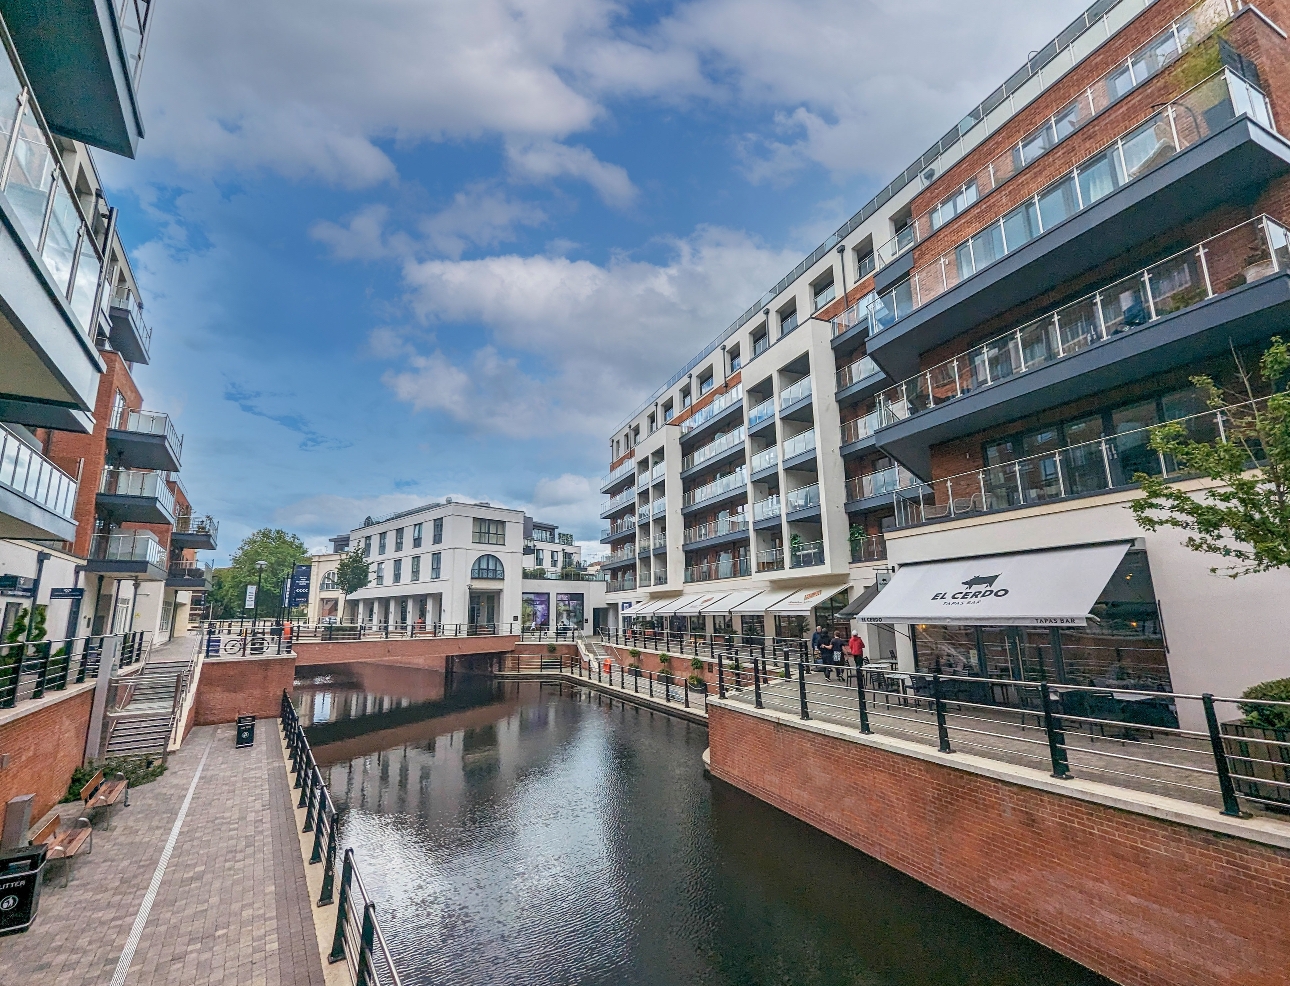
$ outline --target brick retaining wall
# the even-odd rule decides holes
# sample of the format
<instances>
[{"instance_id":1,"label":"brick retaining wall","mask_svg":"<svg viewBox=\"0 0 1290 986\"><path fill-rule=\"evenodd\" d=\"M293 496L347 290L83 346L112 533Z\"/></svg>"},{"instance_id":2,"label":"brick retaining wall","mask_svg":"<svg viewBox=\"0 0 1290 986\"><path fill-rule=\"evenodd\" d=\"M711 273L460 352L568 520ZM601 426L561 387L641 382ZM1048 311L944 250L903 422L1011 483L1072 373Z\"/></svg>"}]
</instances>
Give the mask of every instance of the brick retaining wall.
<instances>
[{"instance_id":1,"label":"brick retaining wall","mask_svg":"<svg viewBox=\"0 0 1290 986\"><path fill-rule=\"evenodd\" d=\"M481 654L503 654L511 651L519 641L517 636L467 636L463 637L427 637L395 639L371 638L360 641L296 642L293 646L296 667L339 664L355 661L381 661L385 663L444 671L448 657Z\"/></svg>"},{"instance_id":2,"label":"brick retaining wall","mask_svg":"<svg viewBox=\"0 0 1290 986\"><path fill-rule=\"evenodd\" d=\"M9 765L0 770L0 815L4 804L13 797L32 793L36 795L32 810L33 823L58 803L67 791L73 772L83 761L94 691L92 682L66 695L55 694L40 707L30 706L30 711L20 708L6 714L6 721L0 724L0 755L9 755Z\"/></svg>"},{"instance_id":3,"label":"brick retaining wall","mask_svg":"<svg viewBox=\"0 0 1290 986\"><path fill-rule=\"evenodd\" d=\"M716 776L1118 982L1138 986L1284 986L1290 974L1290 938L1284 919L1290 911L1290 851L1005 781L714 705L709 707L711 771Z\"/></svg>"},{"instance_id":4,"label":"brick retaining wall","mask_svg":"<svg viewBox=\"0 0 1290 986\"><path fill-rule=\"evenodd\" d=\"M294 676L295 660L292 656L267 656L251 658L206 658L203 663L193 706L192 725L201 726L234 722L239 715L253 715L259 718L275 718L280 714L282 690L291 691Z\"/></svg>"}]
</instances>

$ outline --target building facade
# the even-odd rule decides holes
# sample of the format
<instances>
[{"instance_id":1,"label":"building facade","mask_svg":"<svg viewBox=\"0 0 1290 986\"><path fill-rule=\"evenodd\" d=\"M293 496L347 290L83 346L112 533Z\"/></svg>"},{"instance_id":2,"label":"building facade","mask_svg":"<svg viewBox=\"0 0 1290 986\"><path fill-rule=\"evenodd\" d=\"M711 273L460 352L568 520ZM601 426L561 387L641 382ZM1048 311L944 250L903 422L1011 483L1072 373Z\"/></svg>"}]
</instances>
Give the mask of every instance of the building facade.
<instances>
[{"instance_id":1,"label":"building facade","mask_svg":"<svg viewBox=\"0 0 1290 986\"><path fill-rule=\"evenodd\" d=\"M505 632L528 628L591 630L605 615L605 583L600 577L583 571L580 548L555 526L535 521L523 512L487 504L445 501L377 519L369 518L349 535L349 545L360 550L371 566L369 585L343 598L341 606L346 621L369 625L424 626L489 626Z\"/></svg>"},{"instance_id":2,"label":"building facade","mask_svg":"<svg viewBox=\"0 0 1290 986\"><path fill-rule=\"evenodd\" d=\"M1150 427L1174 419L1198 439L1220 434L1247 410L1233 355L1252 368L1271 336L1284 331L1290 298L1290 146L1277 127L1290 117L1289 4L1209 0L1101 0L1036 54L640 407L610 438L610 471L604 481L610 622L644 621L672 629L791 637L859 615L870 656L922 671L938 666L982 674L1226 693L1287 673L1286 572L1225 579L1209 573L1214 560L1181 547L1179 532L1142 530L1128 509L1142 472L1199 490L1204 485L1149 447ZM1007 577L1031 588L1050 583L1087 604L1081 614L1017 611L1027 593L1005 587ZM960 563L978 572L947 588L950 611L910 588ZM1231 393L1231 407L1215 412L1189 378L1207 372ZM1071 551L1105 545L1111 552L1081 568ZM1269 383L1255 380L1254 400L1269 394Z\"/></svg>"},{"instance_id":3,"label":"building facade","mask_svg":"<svg viewBox=\"0 0 1290 986\"><path fill-rule=\"evenodd\" d=\"M178 476L183 443L167 414L148 410L133 376L135 367L148 363L151 335L131 265L117 233L117 215L101 185L91 148L132 157L144 130L136 100L152 5L101 6L89 15L3 0L0 4L0 139L5 149L0 168L0 297L0 610L6 629L34 602L44 610L48 638L149 629L164 637L185 625L208 584L208 569L198 564L195 552L215 548L217 529L212 518L195 516Z\"/></svg>"}]
</instances>

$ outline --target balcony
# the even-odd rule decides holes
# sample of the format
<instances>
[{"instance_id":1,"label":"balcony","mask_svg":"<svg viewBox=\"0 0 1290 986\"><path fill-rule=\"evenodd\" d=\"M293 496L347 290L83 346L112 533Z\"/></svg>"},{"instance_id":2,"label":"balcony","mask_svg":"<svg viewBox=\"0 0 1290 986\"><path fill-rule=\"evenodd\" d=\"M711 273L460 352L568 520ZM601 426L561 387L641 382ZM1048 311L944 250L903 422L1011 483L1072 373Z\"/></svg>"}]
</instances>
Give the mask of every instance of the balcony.
<instances>
[{"instance_id":1,"label":"balcony","mask_svg":"<svg viewBox=\"0 0 1290 986\"><path fill-rule=\"evenodd\" d=\"M638 508L637 513L637 523L640 525L648 524L651 516L649 505L647 504Z\"/></svg>"},{"instance_id":2,"label":"balcony","mask_svg":"<svg viewBox=\"0 0 1290 986\"><path fill-rule=\"evenodd\" d=\"M651 471L650 476L651 484L661 482L665 479L666 473L666 466L665 462L660 462L655 465Z\"/></svg>"},{"instance_id":3,"label":"balcony","mask_svg":"<svg viewBox=\"0 0 1290 986\"><path fill-rule=\"evenodd\" d=\"M756 569L758 573L780 571L784 570L784 552L782 548L775 548L759 550L756 554Z\"/></svg>"},{"instance_id":4,"label":"balcony","mask_svg":"<svg viewBox=\"0 0 1290 986\"><path fill-rule=\"evenodd\" d=\"M627 507L634 505L636 498L636 490L632 487L628 487L619 494L609 499L605 504L600 517L605 518Z\"/></svg>"},{"instance_id":5,"label":"balcony","mask_svg":"<svg viewBox=\"0 0 1290 986\"><path fill-rule=\"evenodd\" d=\"M173 547L191 550L215 550L217 546L218 522L211 516L198 517L191 515L180 515L175 521L170 540Z\"/></svg>"},{"instance_id":6,"label":"balcony","mask_svg":"<svg viewBox=\"0 0 1290 986\"><path fill-rule=\"evenodd\" d=\"M952 339L968 326L982 323L1105 262L1111 261L1223 204L1255 197L1271 180L1290 170L1290 145L1271 130L1266 100L1260 91L1226 69L1192 89L1052 183L871 303L875 331L867 352L891 375L900 378L917 372L917 355Z\"/></svg>"},{"instance_id":7,"label":"balcony","mask_svg":"<svg viewBox=\"0 0 1290 986\"><path fill-rule=\"evenodd\" d=\"M168 577L166 551L150 531L93 535L86 566L87 572L122 577L137 578L143 581L165 581Z\"/></svg>"},{"instance_id":8,"label":"balcony","mask_svg":"<svg viewBox=\"0 0 1290 986\"><path fill-rule=\"evenodd\" d=\"M650 507L650 517L653 519L665 515L667 507L666 497L659 497L652 501Z\"/></svg>"},{"instance_id":9,"label":"balcony","mask_svg":"<svg viewBox=\"0 0 1290 986\"><path fill-rule=\"evenodd\" d=\"M666 569L662 569L654 573L653 578L653 586L662 586L667 584L667 574Z\"/></svg>"},{"instance_id":10,"label":"balcony","mask_svg":"<svg viewBox=\"0 0 1290 986\"><path fill-rule=\"evenodd\" d=\"M667 541L666 532L654 534L651 543L651 549L654 554L666 551Z\"/></svg>"},{"instance_id":11,"label":"balcony","mask_svg":"<svg viewBox=\"0 0 1290 986\"><path fill-rule=\"evenodd\" d=\"M879 383L883 376L882 369L867 355L838 370L836 374L836 385L837 399L842 400L850 397L861 396L860 392L863 385Z\"/></svg>"},{"instance_id":12,"label":"balcony","mask_svg":"<svg viewBox=\"0 0 1290 986\"><path fill-rule=\"evenodd\" d=\"M208 563L203 565L170 564L165 582L167 588L184 589L196 591L208 591L212 586L213 567Z\"/></svg>"},{"instance_id":13,"label":"balcony","mask_svg":"<svg viewBox=\"0 0 1290 986\"><path fill-rule=\"evenodd\" d=\"M902 382L877 396L882 425L877 443L921 476L929 476L931 446L1034 413L1058 402L1077 400L1227 351L1230 346L1256 342L1276 332L1290 315L1290 231L1263 215L1206 240L986 342Z\"/></svg>"},{"instance_id":14,"label":"balcony","mask_svg":"<svg viewBox=\"0 0 1290 986\"><path fill-rule=\"evenodd\" d=\"M774 423L775 417L775 402L773 397L760 403L748 411L748 420L747 431L751 435L768 422Z\"/></svg>"},{"instance_id":15,"label":"balcony","mask_svg":"<svg viewBox=\"0 0 1290 986\"><path fill-rule=\"evenodd\" d=\"M785 412L797 410L798 406L809 400L812 395L811 378L807 376L797 381L788 387L781 391L779 401L780 416L785 416Z\"/></svg>"},{"instance_id":16,"label":"balcony","mask_svg":"<svg viewBox=\"0 0 1290 986\"><path fill-rule=\"evenodd\" d=\"M881 535L868 535L870 536L853 537L850 542L850 556L852 564L872 563L885 561L887 557L885 538Z\"/></svg>"},{"instance_id":17,"label":"balcony","mask_svg":"<svg viewBox=\"0 0 1290 986\"><path fill-rule=\"evenodd\" d=\"M823 566L825 562L824 544L822 540L808 542L800 542L790 545L789 557L791 569L796 569Z\"/></svg>"},{"instance_id":18,"label":"balcony","mask_svg":"<svg viewBox=\"0 0 1290 986\"><path fill-rule=\"evenodd\" d=\"M914 485L919 481L916 477L902 466L897 465L861 476L850 478L846 482L847 506L849 510L863 510L879 504L871 501L890 502L890 495L899 489Z\"/></svg>"},{"instance_id":19,"label":"balcony","mask_svg":"<svg viewBox=\"0 0 1290 986\"><path fill-rule=\"evenodd\" d=\"M742 407L743 390L741 384L737 384L726 393L718 397L681 423L680 429L682 437L690 434L709 424L722 419L736 406Z\"/></svg>"},{"instance_id":20,"label":"balcony","mask_svg":"<svg viewBox=\"0 0 1290 986\"><path fill-rule=\"evenodd\" d=\"M0 10L51 128L59 134L132 159L145 131L137 102L138 85L147 42L153 3L148 0L64 0L58 3L31 3L20 0L0 0Z\"/></svg>"},{"instance_id":21,"label":"balcony","mask_svg":"<svg viewBox=\"0 0 1290 986\"><path fill-rule=\"evenodd\" d=\"M607 568L619 566L634 563L636 554L634 549L630 544L613 552L608 555L602 564L602 567Z\"/></svg>"},{"instance_id":22,"label":"balcony","mask_svg":"<svg viewBox=\"0 0 1290 986\"><path fill-rule=\"evenodd\" d=\"M747 481L746 467L741 466L732 473L715 480L703 486L685 493L683 500L683 510L701 504L715 501L736 495L746 495Z\"/></svg>"},{"instance_id":23,"label":"balcony","mask_svg":"<svg viewBox=\"0 0 1290 986\"><path fill-rule=\"evenodd\" d=\"M601 542L606 543L610 541L634 533L637 527L635 518L629 515L619 522L611 525L609 527L602 530Z\"/></svg>"},{"instance_id":24,"label":"balcony","mask_svg":"<svg viewBox=\"0 0 1290 986\"><path fill-rule=\"evenodd\" d=\"M772 446L753 455L751 461L751 474L755 478L769 470L774 470L778 464L778 446Z\"/></svg>"},{"instance_id":25,"label":"balcony","mask_svg":"<svg viewBox=\"0 0 1290 986\"><path fill-rule=\"evenodd\" d=\"M602 479L601 488L601 493L607 493L621 483L623 479L634 475L635 467L634 461L630 458L616 467Z\"/></svg>"},{"instance_id":26,"label":"balcony","mask_svg":"<svg viewBox=\"0 0 1290 986\"><path fill-rule=\"evenodd\" d=\"M157 471L143 471L106 467L103 472L96 503L100 511L115 523L156 523L169 525L173 523L174 494L165 481L165 474Z\"/></svg>"},{"instance_id":27,"label":"balcony","mask_svg":"<svg viewBox=\"0 0 1290 986\"><path fill-rule=\"evenodd\" d=\"M638 585L634 571L618 580L611 579L607 584L607 592L610 593L630 591L634 591Z\"/></svg>"},{"instance_id":28,"label":"balcony","mask_svg":"<svg viewBox=\"0 0 1290 986\"><path fill-rule=\"evenodd\" d=\"M107 432L108 460L121 467L175 472L180 469L183 441L167 414L121 408L112 416Z\"/></svg>"},{"instance_id":29,"label":"balcony","mask_svg":"<svg viewBox=\"0 0 1290 986\"><path fill-rule=\"evenodd\" d=\"M900 489L893 493L897 528L961 517L986 514L1134 487L1134 476L1140 473L1174 479L1187 477L1174 460L1149 448L1151 426L982 469ZM1264 403L1260 400L1176 419L1191 440L1211 442L1225 437L1233 414L1243 414Z\"/></svg>"},{"instance_id":30,"label":"balcony","mask_svg":"<svg viewBox=\"0 0 1290 986\"><path fill-rule=\"evenodd\" d=\"M109 306L110 333L109 338L112 347L126 362L146 364L150 361L149 351L152 329L143 319L142 305L128 288L122 287L113 294Z\"/></svg>"},{"instance_id":31,"label":"balcony","mask_svg":"<svg viewBox=\"0 0 1290 986\"><path fill-rule=\"evenodd\" d=\"M684 574L684 582L689 583L694 583L749 576L751 572L750 560L746 557L740 558L725 559L714 562L702 563L687 567Z\"/></svg>"},{"instance_id":32,"label":"balcony","mask_svg":"<svg viewBox=\"0 0 1290 986\"><path fill-rule=\"evenodd\" d=\"M820 495L818 483L788 491L785 495L785 507L787 518L790 522L808 515L818 515L820 504Z\"/></svg>"},{"instance_id":33,"label":"balcony","mask_svg":"<svg viewBox=\"0 0 1290 986\"><path fill-rule=\"evenodd\" d=\"M726 457L732 457L744 448L745 428L741 425L728 433L697 449L682 459L681 472L683 477L691 470L701 465Z\"/></svg>"},{"instance_id":34,"label":"balcony","mask_svg":"<svg viewBox=\"0 0 1290 986\"><path fill-rule=\"evenodd\" d=\"M800 434L784 440L782 447L784 466L786 470L798 467L808 461L813 460L816 447L816 438L814 428Z\"/></svg>"},{"instance_id":35,"label":"balcony","mask_svg":"<svg viewBox=\"0 0 1290 986\"><path fill-rule=\"evenodd\" d=\"M75 480L57 467L31 446L25 443L12 431L0 424L0 538L75 541L77 525L74 516L77 487Z\"/></svg>"},{"instance_id":36,"label":"balcony","mask_svg":"<svg viewBox=\"0 0 1290 986\"><path fill-rule=\"evenodd\" d=\"M687 550L707 542L717 543L718 540L723 541L746 539L750 524L748 518L742 515L720 519L699 524L685 529L683 535L683 542Z\"/></svg>"},{"instance_id":37,"label":"balcony","mask_svg":"<svg viewBox=\"0 0 1290 986\"><path fill-rule=\"evenodd\" d=\"M778 529L781 522L781 505L780 498L778 494L753 503L753 517L754 527L759 530L772 528Z\"/></svg>"},{"instance_id":38,"label":"balcony","mask_svg":"<svg viewBox=\"0 0 1290 986\"><path fill-rule=\"evenodd\" d=\"M842 447L841 451L844 456L868 449L873 447L873 438L880 426L883 417L875 410L851 420L842 422L840 432Z\"/></svg>"}]
</instances>

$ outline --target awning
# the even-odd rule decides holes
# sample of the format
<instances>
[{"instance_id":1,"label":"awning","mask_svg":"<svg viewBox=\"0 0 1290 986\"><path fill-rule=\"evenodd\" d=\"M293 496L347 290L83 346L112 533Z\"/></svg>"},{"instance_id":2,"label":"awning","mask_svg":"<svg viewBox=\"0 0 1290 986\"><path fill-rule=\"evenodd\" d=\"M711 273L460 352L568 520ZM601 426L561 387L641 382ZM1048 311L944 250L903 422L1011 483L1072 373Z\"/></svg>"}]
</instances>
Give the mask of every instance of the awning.
<instances>
[{"instance_id":1,"label":"awning","mask_svg":"<svg viewBox=\"0 0 1290 986\"><path fill-rule=\"evenodd\" d=\"M661 599L663 600L650 600L641 605L630 610L628 614L634 617L655 614L658 609L666 603L673 600Z\"/></svg>"},{"instance_id":2,"label":"awning","mask_svg":"<svg viewBox=\"0 0 1290 986\"><path fill-rule=\"evenodd\" d=\"M718 602L730 594L726 592L715 592L702 595L686 595L682 597L682 604L674 611L676 615L691 616L701 614L705 608Z\"/></svg>"},{"instance_id":3,"label":"awning","mask_svg":"<svg viewBox=\"0 0 1290 986\"><path fill-rule=\"evenodd\" d=\"M763 590L756 593L748 599L731 607L730 612L735 615L759 615L766 611L769 606L791 594L790 590Z\"/></svg>"},{"instance_id":4,"label":"awning","mask_svg":"<svg viewBox=\"0 0 1290 986\"><path fill-rule=\"evenodd\" d=\"M674 597L663 602L653 611L653 615L669 615L676 614L680 607L697 598L694 594L690 594Z\"/></svg>"},{"instance_id":5,"label":"awning","mask_svg":"<svg viewBox=\"0 0 1290 986\"><path fill-rule=\"evenodd\" d=\"M740 590L724 594L717 600L703 608L704 614L726 614L739 611L735 608L761 594L761 590Z\"/></svg>"},{"instance_id":6,"label":"awning","mask_svg":"<svg viewBox=\"0 0 1290 986\"><path fill-rule=\"evenodd\" d=\"M1120 543L978 557L951 561L908 564L899 568L890 582L861 613L858 619L873 623L1047 626L1087 626L1088 614L1123 559L1130 544Z\"/></svg>"},{"instance_id":7,"label":"awning","mask_svg":"<svg viewBox=\"0 0 1290 986\"><path fill-rule=\"evenodd\" d=\"M852 618L857 616L877 595L879 591L879 584L875 582L864 589L856 598L836 615L840 618Z\"/></svg>"},{"instance_id":8,"label":"awning","mask_svg":"<svg viewBox=\"0 0 1290 986\"><path fill-rule=\"evenodd\" d=\"M847 583L843 582L832 586L817 587L797 590L779 601L767 607L765 611L779 615L809 615L815 607L822 604L847 587Z\"/></svg>"}]
</instances>

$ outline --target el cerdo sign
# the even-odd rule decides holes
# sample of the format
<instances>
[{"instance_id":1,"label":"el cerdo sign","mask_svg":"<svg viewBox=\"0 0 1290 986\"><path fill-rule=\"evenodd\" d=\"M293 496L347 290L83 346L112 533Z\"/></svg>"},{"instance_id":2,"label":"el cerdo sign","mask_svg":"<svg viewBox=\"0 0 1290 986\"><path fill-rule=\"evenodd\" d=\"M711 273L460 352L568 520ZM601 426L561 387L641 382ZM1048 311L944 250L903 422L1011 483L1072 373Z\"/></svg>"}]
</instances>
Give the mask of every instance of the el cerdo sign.
<instances>
[{"instance_id":1,"label":"el cerdo sign","mask_svg":"<svg viewBox=\"0 0 1290 986\"><path fill-rule=\"evenodd\" d=\"M962 583L965 589L953 592L936 592L931 597L932 601L946 600L945 605L971 605L979 600L992 597L1000 598L1008 595L1009 589L1005 587L994 588L996 581L1000 578L999 574L988 576L974 576Z\"/></svg>"}]
</instances>

